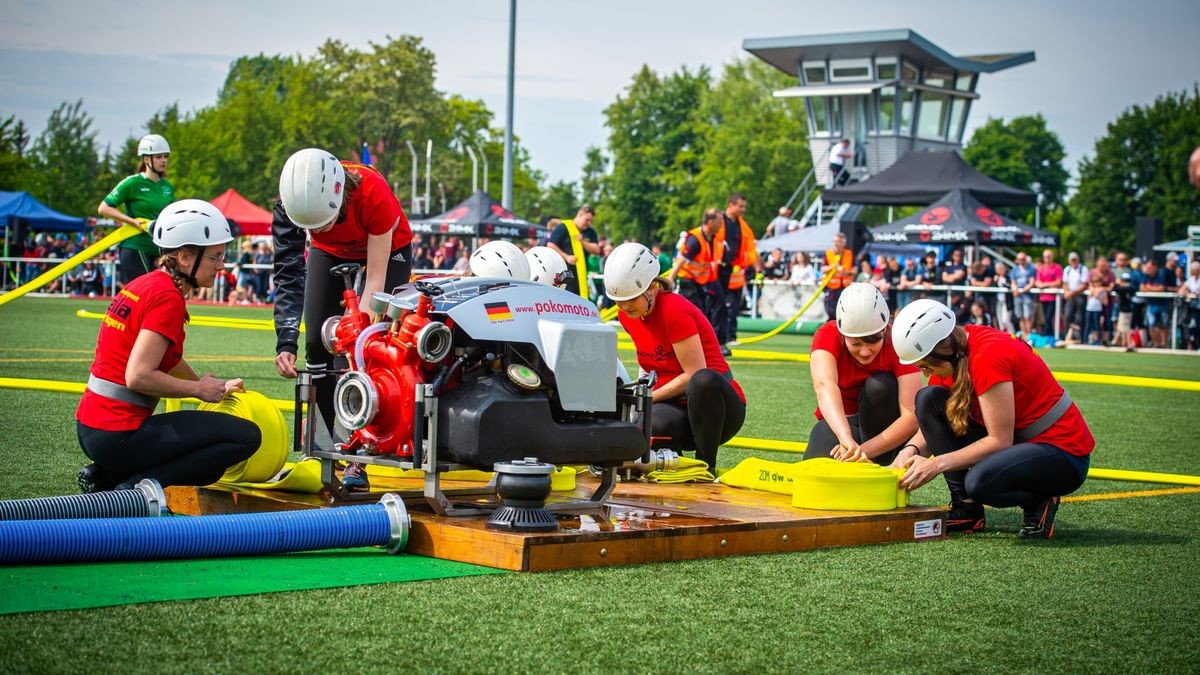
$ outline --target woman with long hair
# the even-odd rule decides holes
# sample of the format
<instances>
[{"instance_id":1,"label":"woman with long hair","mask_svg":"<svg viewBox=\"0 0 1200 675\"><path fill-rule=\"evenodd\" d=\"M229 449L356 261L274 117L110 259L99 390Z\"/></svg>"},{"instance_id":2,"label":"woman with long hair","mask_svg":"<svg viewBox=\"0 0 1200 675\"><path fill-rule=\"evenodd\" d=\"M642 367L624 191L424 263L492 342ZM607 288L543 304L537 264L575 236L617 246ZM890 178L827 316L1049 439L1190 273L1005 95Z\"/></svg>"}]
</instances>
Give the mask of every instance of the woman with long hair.
<instances>
[{"instance_id":1,"label":"woman with long hair","mask_svg":"<svg viewBox=\"0 0 1200 675\"><path fill-rule=\"evenodd\" d=\"M281 377L295 378L301 314L305 322L305 358L309 369L322 370L335 366L333 356L323 345L320 328L327 318L342 314L343 281L330 275L330 269L345 263L365 264L365 282L361 297L408 283L412 266L412 233L406 216L383 175L368 165L340 161L328 151L312 148L297 151L287 160L280 177L280 201L275 204L273 219L275 284L274 315L277 340L275 364ZM322 373L313 376L318 412L332 437L334 428L334 377ZM354 462L343 473L342 484L351 489L369 488L365 468Z\"/></svg>"},{"instance_id":2,"label":"woman with long hair","mask_svg":"<svg viewBox=\"0 0 1200 675\"><path fill-rule=\"evenodd\" d=\"M160 397L193 397L216 403L232 391L244 391L241 379L223 379L208 373L199 376L183 358L187 296L197 289L211 287L217 275L224 271L225 244L233 238L224 215L207 201L188 199L167 206L155 222L152 238L161 251L156 270L129 283L112 301L102 322L87 387L76 412L78 438L83 451L93 462L79 471L78 482L84 492L129 488L143 478L153 478L163 485L207 485L219 479L226 469L248 458L261 445L261 432L253 422L218 412L188 410L153 415Z\"/></svg>"},{"instance_id":3,"label":"woman with long hair","mask_svg":"<svg viewBox=\"0 0 1200 675\"><path fill-rule=\"evenodd\" d=\"M657 374L652 397L652 435L672 438L672 450L692 451L715 473L718 447L736 434L744 422L746 409L745 396L721 353L714 329L706 317L693 303L674 292L672 282L659 276L658 258L640 243L628 242L617 247L609 256L605 269L605 293L617 304L620 323L633 340L640 370Z\"/></svg>"},{"instance_id":4,"label":"woman with long hair","mask_svg":"<svg viewBox=\"0 0 1200 675\"><path fill-rule=\"evenodd\" d=\"M1030 539L1049 538L1054 535L1054 519L1062 496L1079 489L1086 477L1095 441L1080 411L1038 355L1027 344L1002 331L980 325L956 326L954 313L947 306L928 298L912 302L896 316L891 336L901 362L916 365L930 378L929 385L916 394L916 410L919 432L902 450L892 466L907 468L900 485L913 490L943 473L950 491L951 505L946 520L947 531L978 532L985 528L984 506L1024 508L1024 523L1017 536Z\"/></svg>"}]
</instances>

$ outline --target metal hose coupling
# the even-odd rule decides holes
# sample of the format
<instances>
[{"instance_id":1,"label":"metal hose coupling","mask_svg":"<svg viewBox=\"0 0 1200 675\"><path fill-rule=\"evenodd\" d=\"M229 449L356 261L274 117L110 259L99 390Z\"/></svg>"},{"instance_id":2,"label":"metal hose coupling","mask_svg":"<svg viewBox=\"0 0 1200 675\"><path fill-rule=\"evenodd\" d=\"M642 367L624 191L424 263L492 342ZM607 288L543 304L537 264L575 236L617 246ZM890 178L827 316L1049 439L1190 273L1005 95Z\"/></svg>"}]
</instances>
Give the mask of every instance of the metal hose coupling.
<instances>
[{"instance_id":1,"label":"metal hose coupling","mask_svg":"<svg viewBox=\"0 0 1200 675\"><path fill-rule=\"evenodd\" d=\"M657 471L673 471L679 469L679 454L670 449L661 449L659 450L648 450L645 456L640 459L633 462L630 467L642 473L649 473Z\"/></svg>"},{"instance_id":2,"label":"metal hose coupling","mask_svg":"<svg viewBox=\"0 0 1200 675\"><path fill-rule=\"evenodd\" d=\"M379 503L387 512L390 530L390 536L385 549L392 554L404 551L407 545L411 523L411 519L402 500L396 494L388 493L382 496Z\"/></svg>"}]
</instances>

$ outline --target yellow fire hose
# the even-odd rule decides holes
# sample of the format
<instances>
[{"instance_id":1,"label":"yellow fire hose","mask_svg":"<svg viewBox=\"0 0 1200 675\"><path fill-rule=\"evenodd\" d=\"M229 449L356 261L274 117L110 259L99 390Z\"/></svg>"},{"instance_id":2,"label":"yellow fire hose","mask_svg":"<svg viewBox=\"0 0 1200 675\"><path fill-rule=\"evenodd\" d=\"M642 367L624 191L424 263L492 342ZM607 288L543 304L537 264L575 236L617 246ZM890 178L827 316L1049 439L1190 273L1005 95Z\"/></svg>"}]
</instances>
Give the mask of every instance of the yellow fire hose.
<instances>
[{"instance_id":1,"label":"yellow fire hose","mask_svg":"<svg viewBox=\"0 0 1200 675\"><path fill-rule=\"evenodd\" d=\"M802 316L811 306L821 294L837 270L836 266L822 278L821 282L806 303L790 318L786 321L770 331L757 336L740 340L740 344L750 344L760 342L768 339L784 331Z\"/></svg>"},{"instance_id":2,"label":"yellow fire hose","mask_svg":"<svg viewBox=\"0 0 1200 675\"><path fill-rule=\"evenodd\" d=\"M1200 476L1115 469L1091 468L1088 477L1092 479L1188 485L1200 486ZM81 394L85 388L84 383L18 378L8 378L0 377L0 389L19 389ZM802 442L754 438L735 436L726 443L727 446L797 453L803 453L808 444ZM265 399L268 403L283 412L293 412L295 403L291 400L275 399ZM168 402L168 409L178 409L178 402L200 404L199 399L187 398L174 403Z\"/></svg>"},{"instance_id":3,"label":"yellow fire hose","mask_svg":"<svg viewBox=\"0 0 1200 675\"><path fill-rule=\"evenodd\" d=\"M105 237L73 256L44 272L29 282L11 291L0 296L0 307L10 302L44 286L68 271L113 246L143 231L141 229L128 225L123 225Z\"/></svg>"}]
</instances>

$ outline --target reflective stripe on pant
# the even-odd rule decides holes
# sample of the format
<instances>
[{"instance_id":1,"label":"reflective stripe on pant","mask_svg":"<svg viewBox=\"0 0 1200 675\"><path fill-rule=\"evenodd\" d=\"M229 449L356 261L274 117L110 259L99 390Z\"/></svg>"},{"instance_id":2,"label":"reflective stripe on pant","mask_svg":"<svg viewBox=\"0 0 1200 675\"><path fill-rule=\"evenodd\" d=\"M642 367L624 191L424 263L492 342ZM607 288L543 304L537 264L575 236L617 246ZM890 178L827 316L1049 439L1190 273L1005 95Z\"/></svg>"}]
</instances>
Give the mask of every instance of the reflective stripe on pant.
<instances>
[{"instance_id":1,"label":"reflective stripe on pant","mask_svg":"<svg viewBox=\"0 0 1200 675\"><path fill-rule=\"evenodd\" d=\"M953 502L971 498L981 503L999 507L1019 506L1032 509L1049 497L1068 494L1080 488L1086 476L1091 457L1076 457L1053 445L1041 443L1020 443L990 454L968 469L944 472ZM964 447L986 436L986 428L972 421L965 436L955 436L946 417L946 406L950 393L948 387L930 386L918 391L915 406L919 427L931 452L936 455L945 454Z\"/></svg>"},{"instance_id":2,"label":"reflective stripe on pant","mask_svg":"<svg viewBox=\"0 0 1200 675\"><path fill-rule=\"evenodd\" d=\"M84 453L116 480L130 486L144 478L153 478L164 487L172 485L207 485L218 480L228 468L250 457L262 443L260 430L253 422L226 414L208 411L188 410L152 415L138 429L130 431L105 431L91 428L77 422L77 434Z\"/></svg>"},{"instance_id":3,"label":"reflective stripe on pant","mask_svg":"<svg viewBox=\"0 0 1200 675\"><path fill-rule=\"evenodd\" d=\"M694 450L697 458L707 463L710 469L715 470L718 447L738 433L745 419L746 406L732 386L722 375L711 369L702 369L691 376L686 389L685 405L678 402L655 403L652 410L652 435L670 437L671 441L667 446L678 452Z\"/></svg>"},{"instance_id":4,"label":"reflective stripe on pant","mask_svg":"<svg viewBox=\"0 0 1200 675\"><path fill-rule=\"evenodd\" d=\"M899 418L898 382L893 373L877 372L869 376L864 384L858 400L858 413L847 417L855 441L860 444L880 434ZM827 457L840 442L825 419L818 419L810 433L807 447L803 459ZM891 463L898 453L899 448L895 448L873 458L874 463L885 466Z\"/></svg>"}]
</instances>

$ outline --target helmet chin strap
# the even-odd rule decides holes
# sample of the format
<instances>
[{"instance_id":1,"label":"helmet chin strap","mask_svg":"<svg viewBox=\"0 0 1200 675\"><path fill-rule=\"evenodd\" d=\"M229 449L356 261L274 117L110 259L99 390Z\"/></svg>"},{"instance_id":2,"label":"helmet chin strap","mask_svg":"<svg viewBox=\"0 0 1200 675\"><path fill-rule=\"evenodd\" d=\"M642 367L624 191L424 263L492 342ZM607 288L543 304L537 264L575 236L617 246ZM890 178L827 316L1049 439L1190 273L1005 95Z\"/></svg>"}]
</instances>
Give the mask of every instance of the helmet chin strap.
<instances>
[{"instance_id":1,"label":"helmet chin strap","mask_svg":"<svg viewBox=\"0 0 1200 675\"><path fill-rule=\"evenodd\" d=\"M201 287L195 276L203 259L204 249L197 247L193 247L196 253L195 261L192 266L190 273L185 273L177 269L167 268L167 270L173 277L178 278L189 284L193 290Z\"/></svg>"}]
</instances>

